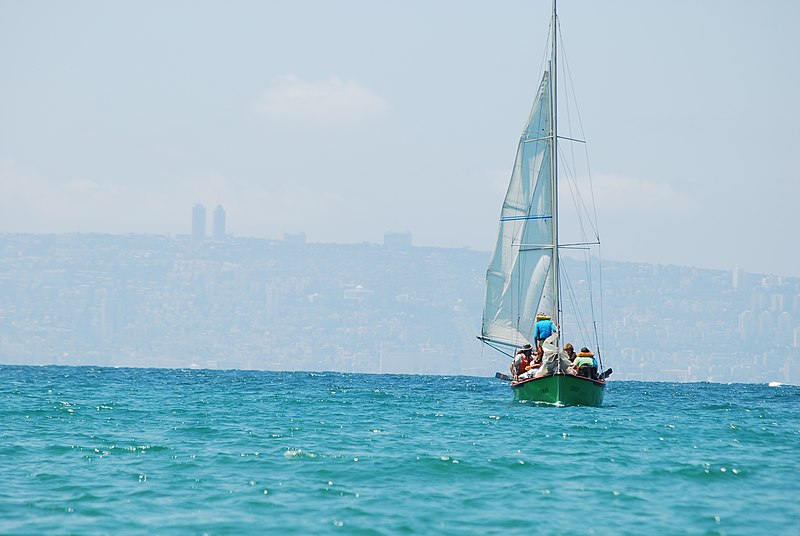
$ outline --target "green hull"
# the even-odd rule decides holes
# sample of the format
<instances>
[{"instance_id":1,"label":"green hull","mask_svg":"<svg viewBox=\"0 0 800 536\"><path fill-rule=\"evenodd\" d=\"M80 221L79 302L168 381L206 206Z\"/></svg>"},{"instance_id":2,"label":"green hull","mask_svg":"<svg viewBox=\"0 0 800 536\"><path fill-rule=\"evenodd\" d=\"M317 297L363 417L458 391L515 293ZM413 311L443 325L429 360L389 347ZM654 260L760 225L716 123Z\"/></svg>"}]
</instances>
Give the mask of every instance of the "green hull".
<instances>
[{"instance_id":1,"label":"green hull","mask_svg":"<svg viewBox=\"0 0 800 536\"><path fill-rule=\"evenodd\" d=\"M605 382L571 375L557 374L555 375L525 380L511 385L515 401L524 401L543 402L567 406L591 406L598 407L602 405L605 386Z\"/></svg>"}]
</instances>

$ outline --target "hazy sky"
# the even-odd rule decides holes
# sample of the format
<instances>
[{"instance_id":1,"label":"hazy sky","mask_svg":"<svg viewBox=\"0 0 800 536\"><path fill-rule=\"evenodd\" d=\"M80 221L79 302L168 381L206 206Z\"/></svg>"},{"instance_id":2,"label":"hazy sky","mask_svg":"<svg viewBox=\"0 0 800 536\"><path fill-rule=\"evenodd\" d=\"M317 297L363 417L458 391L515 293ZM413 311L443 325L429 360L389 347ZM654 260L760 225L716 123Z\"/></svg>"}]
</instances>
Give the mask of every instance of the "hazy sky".
<instances>
[{"instance_id":1,"label":"hazy sky","mask_svg":"<svg viewBox=\"0 0 800 536\"><path fill-rule=\"evenodd\" d=\"M415 1L49 2L0 0L0 232L189 233L192 205L225 205L230 233L273 238L303 230L313 242L381 242L385 231L412 231L414 244L491 250L517 142L539 81L549 22L550 1ZM559 5L563 40L588 144L605 258L800 275L800 183L797 146L800 141L800 1L622 1L562 0Z\"/></svg>"}]
</instances>

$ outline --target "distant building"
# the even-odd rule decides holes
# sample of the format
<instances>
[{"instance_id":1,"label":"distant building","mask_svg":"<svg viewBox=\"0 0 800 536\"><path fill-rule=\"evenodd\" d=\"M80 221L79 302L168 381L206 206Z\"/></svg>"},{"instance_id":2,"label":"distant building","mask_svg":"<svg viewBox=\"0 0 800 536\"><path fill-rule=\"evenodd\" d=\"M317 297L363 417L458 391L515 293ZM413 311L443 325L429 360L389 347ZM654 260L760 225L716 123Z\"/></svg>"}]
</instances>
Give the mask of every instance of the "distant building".
<instances>
[{"instance_id":1,"label":"distant building","mask_svg":"<svg viewBox=\"0 0 800 536\"><path fill-rule=\"evenodd\" d=\"M762 311L757 318L757 322L759 335L766 337L772 336L775 330L775 325L773 319L773 317L769 311Z\"/></svg>"},{"instance_id":2,"label":"distant building","mask_svg":"<svg viewBox=\"0 0 800 536\"><path fill-rule=\"evenodd\" d=\"M394 249L398 250L403 249L410 249L412 245L412 236L410 232L407 231L402 233L392 232L386 232L384 235L384 240L383 247L389 249Z\"/></svg>"},{"instance_id":3,"label":"distant building","mask_svg":"<svg viewBox=\"0 0 800 536\"><path fill-rule=\"evenodd\" d=\"M772 294L770 298L770 310L776 312L783 312L785 308L785 297L781 294Z\"/></svg>"},{"instance_id":4,"label":"distant building","mask_svg":"<svg viewBox=\"0 0 800 536\"><path fill-rule=\"evenodd\" d=\"M751 300L751 309L755 312L762 311L767 309L768 297L766 293L762 289L758 289L752 293Z\"/></svg>"},{"instance_id":5,"label":"distant building","mask_svg":"<svg viewBox=\"0 0 800 536\"><path fill-rule=\"evenodd\" d=\"M732 288L737 289L743 284L743 273L740 268L736 268L732 270Z\"/></svg>"},{"instance_id":6,"label":"distant building","mask_svg":"<svg viewBox=\"0 0 800 536\"><path fill-rule=\"evenodd\" d=\"M781 338L785 344L790 344L789 340L792 341L794 324L794 320L791 314L785 311L777 317L777 336Z\"/></svg>"},{"instance_id":7,"label":"distant building","mask_svg":"<svg viewBox=\"0 0 800 536\"><path fill-rule=\"evenodd\" d=\"M226 232L226 214L222 205L218 204L213 214L213 239L217 241L221 241L225 240Z\"/></svg>"},{"instance_id":8,"label":"distant building","mask_svg":"<svg viewBox=\"0 0 800 536\"><path fill-rule=\"evenodd\" d=\"M365 288L361 285L356 285L354 286L349 286L344 289L344 296L343 296L345 300L355 300L361 302L370 297L374 294L374 291Z\"/></svg>"},{"instance_id":9,"label":"distant building","mask_svg":"<svg viewBox=\"0 0 800 536\"><path fill-rule=\"evenodd\" d=\"M192 241L195 243L199 243L204 241L206 236L206 208L201 204L196 204L192 210Z\"/></svg>"},{"instance_id":10,"label":"distant building","mask_svg":"<svg viewBox=\"0 0 800 536\"><path fill-rule=\"evenodd\" d=\"M747 340L751 338L755 335L755 319L754 315L751 311L747 310L739 314L738 325L738 333L741 340Z\"/></svg>"}]
</instances>

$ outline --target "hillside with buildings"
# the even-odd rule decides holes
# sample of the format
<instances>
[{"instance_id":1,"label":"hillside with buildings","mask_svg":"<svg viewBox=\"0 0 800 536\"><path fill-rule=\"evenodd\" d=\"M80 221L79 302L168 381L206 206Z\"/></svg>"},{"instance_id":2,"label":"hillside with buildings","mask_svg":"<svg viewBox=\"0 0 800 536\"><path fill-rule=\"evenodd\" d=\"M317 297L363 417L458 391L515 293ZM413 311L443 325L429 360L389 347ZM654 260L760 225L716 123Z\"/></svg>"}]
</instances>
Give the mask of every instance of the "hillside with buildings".
<instances>
[{"instance_id":1,"label":"hillside with buildings","mask_svg":"<svg viewBox=\"0 0 800 536\"><path fill-rule=\"evenodd\" d=\"M193 236L70 234L50 235L0 234L0 363L165 367L236 368L282 370L332 370L350 372L490 375L507 367L507 359L478 343L488 251L414 247L409 234L387 234L383 244L307 244L303 235L287 235L283 241L225 236L224 213L217 212L218 231L209 238L197 230ZM616 262L603 263L604 363L614 368L614 379L687 381L800 383L800 280L740 272Z\"/></svg>"}]
</instances>

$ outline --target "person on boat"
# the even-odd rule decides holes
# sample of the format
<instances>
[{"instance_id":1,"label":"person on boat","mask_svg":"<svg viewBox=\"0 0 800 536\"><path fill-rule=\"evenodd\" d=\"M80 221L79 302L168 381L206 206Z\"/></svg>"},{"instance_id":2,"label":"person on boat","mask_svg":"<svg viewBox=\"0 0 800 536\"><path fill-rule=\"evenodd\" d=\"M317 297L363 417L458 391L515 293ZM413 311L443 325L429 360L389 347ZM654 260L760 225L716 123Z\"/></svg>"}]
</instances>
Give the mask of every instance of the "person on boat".
<instances>
[{"instance_id":1,"label":"person on boat","mask_svg":"<svg viewBox=\"0 0 800 536\"><path fill-rule=\"evenodd\" d=\"M532 355L531 359L530 364L525 367L526 370L522 373L517 376L517 381L519 381L535 377L536 374L542 365L543 361L543 347L537 347L535 354Z\"/></svg>"},{"instance_id":2,"label":"person on boat","mask_svg":"<svg viewBox=\"0 0 800 536\"><path fill-rule=\"evenodd\" d=\"M574 347L571 342L570 344L569 342L564 346L564 350L567 355L567 358L571 361L569 362L574 362L575 358L577 357L575 353Z\"/></svg>"},{"instance_id":3,"label":"person on boat","mask_svg":"<svg viewBox=\"0 0 800 536\"><path fill-rule=\"evenodd\" d=\"M586 347L582 347L576 358L573 362L572 367L576 374L596 379L597 373L597 363L592 352Z\"/></svg>"},{"instance_id":4,"label":"person on boat","mask_svg":"<svg viewBox=\"0 0 800 536\"><path fill-rule=\"evenodd\" d=\"M536 350L534 358L533 363L537 367L541 365L543 360L544 350L540 345Z\"/></svg>"},{"instance_id":5,"label":"person on boat","mask_svg":"<svg viewBox=\"0 0 800 536\"><path fill-rule=\"evenodd\" d=\"M526 344L518 350L514 357L510 367L510 370L512 374L512 378L515 380L529 369L533 361L532 354L532 347L530 344Z\"/></svg>"},{"instance_id":6,"label":"person on boat","mask_svg":"<svg viewBox=\"0 0 800 536\"><path fill-rule=\"evenodd\" d=\"M540 347L545 340L553 334L558 332L558 326L552 321L550 316L541 312L537 314L534 332L534 338L538 347Z\"/></svg>"}]
</instances>

